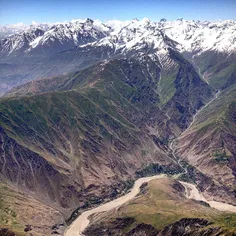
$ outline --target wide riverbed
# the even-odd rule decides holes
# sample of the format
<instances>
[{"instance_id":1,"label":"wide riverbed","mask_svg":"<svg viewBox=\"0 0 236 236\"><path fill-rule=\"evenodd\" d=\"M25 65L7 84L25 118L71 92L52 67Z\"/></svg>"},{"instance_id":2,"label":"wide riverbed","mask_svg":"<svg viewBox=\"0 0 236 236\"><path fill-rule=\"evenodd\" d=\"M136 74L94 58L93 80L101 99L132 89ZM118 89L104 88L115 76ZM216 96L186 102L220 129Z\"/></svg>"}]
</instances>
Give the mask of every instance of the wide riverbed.
<instances>
[{"instance_id":1,"label":"wide riverbed","mask_svg":"<svg viewBox=\"0 0 236 236\"><path fill-rule=\"evenodd\" d=\"M92 214L111 210L112 209L120 206L130 200L134 198L140 191L140 187L143 183L148 182L155 179L163 178L167 178L167 176L163 175L155 175L157 176L147 177L141 178L137 180L136 181L133 187L130 192L129 192L125 195L118 198L112 201L103 204L97 207L84 212L76 219L74 221L67 229L64 235L67 236L79 236L83 235L82 232L86 229L89 224L89 220L88 219ZM186 196L191 199L200 200L207 202L210 206L217 209L221 211L230 211L236 213L236 206L233 206L229 204L213 201L207 201L193 184L188 183L180 181L181 184L185 187L186 191Z\"/></svg>"}]
</instances>

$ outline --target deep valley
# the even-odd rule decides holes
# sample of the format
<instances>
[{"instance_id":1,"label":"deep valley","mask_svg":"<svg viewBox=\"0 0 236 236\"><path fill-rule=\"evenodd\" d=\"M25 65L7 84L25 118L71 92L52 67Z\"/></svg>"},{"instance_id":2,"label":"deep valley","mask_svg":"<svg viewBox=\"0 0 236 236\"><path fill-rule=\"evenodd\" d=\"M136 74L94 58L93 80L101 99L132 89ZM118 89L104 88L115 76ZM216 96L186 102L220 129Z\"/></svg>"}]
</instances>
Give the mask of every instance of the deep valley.
<instances>
[{"instance_id":1,"label":"deep valley","mask_svg":"<svg viewBox=\"0 0 236 236\"><path fill-rule=\"evenodd\" d=\"M153 22L148 19L108 23L87 19L52 25L39 25L30 27L10 36L6 35L0 41L0 160L0 235L63 235L67 227L83 212L127 194L137 179L144 177L165 174L168 178L154 180L141 186L141 192L134 198L115 209L92 216L89 227L85 229L84 235L122 235L131 236L148 235L236 235L236 214L231 212L222 212L210 207L207 202L212 201L221 202L236 206L236 43L236 21L199 22L182 20ZM192 183L207 201L200 201L188 198L185 187L179 181ZM208 41L209 34L213 39Z\"/></svg>"}]
</instances>

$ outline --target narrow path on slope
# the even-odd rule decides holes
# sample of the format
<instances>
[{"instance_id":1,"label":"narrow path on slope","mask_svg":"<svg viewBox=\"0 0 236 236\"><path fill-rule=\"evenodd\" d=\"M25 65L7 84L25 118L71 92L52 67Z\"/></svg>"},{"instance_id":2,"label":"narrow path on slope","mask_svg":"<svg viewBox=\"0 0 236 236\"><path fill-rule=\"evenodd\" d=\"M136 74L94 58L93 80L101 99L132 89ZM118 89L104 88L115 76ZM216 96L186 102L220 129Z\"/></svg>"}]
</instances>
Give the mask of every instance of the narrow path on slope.
<instances>
[{"instance_id":1,"label":"narrow path on slope","mask_svg":"<svg viewBox=\"0 0 236 236\"><path fill-rule=\"evenodd\" d=\"M184 170L183 174L186 174L187 172L187 168L182 165L181 163L181 159L178 158L175 153L176 153L176 150L175 145L176 139L173 139L170 143L169 147L171 151L171 153L175 160L174 161ZM199 109L193 117L192 121L186 130L181 133L181 135L182 135L190 129L195 121L197 116L199 115L199 113L209 105L217 99L220 93L220 91L218 91L212 99L200 109Z\"/></svg>"},{"instance_id":2,"label":"narrow path on slope","mask_svg":"<svg viewBox=\"0 0 236 236\"><path fill-rule=\"evenodd\" d=\"M196 118L199 114L203 110L213 102L217 99L220 93L220 91L217 91L217 93L215 95L213 99L212 99L206 104L196 112L196 113L193 117L192 121L186 130L184 131L183 132L181 135L189 130L192 126L196 119Z\"/></svg>"}]
</instances>

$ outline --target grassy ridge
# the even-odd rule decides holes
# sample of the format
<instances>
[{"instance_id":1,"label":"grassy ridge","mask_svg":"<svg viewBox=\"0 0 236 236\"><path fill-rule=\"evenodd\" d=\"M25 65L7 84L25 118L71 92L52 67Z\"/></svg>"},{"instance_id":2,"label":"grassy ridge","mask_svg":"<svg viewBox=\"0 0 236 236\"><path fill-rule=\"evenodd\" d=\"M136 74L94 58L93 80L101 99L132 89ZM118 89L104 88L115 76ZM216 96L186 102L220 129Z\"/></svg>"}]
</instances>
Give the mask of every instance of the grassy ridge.
<instances>
[{"instance_id":1,"label":"grassy ridge","mask_svg":"<svg viewBox=\"0 0 236 236\"><path fill-rule=\"evenodd\" d=\"M227 198L230 196L235 196L235 160L236 153L234 148L236 144L235 140L236 128L236 121L235 117L236 109L236 100L235 96L236 92L236 85L232 85L219 94L219 97L206 107L197 115L195 120L188 132L183 133L178 140L178 155L183 158L191 164L194 165L204 173L226 188L229 195L224 197ZM231 202L234 201L232 198Z\"/></svg>"},{"instance_id":2,"label":"grassy ridge","mask_svg":"<svg viewBox=\"0 0 236 236\"><path fill-rule=\"evenodd\" d=\"M58 208L68 217L73 210L84 206L88 199L109 199L115 189L122 189L119 182L131 176L145 165L155 163L172 168L176 170L176 166L168 156L167 139L187 126L194 111L207 102L212 95L212 91L194 70L193 66L179 54L173 54L173 58L180 67L170 74L170 80L160 82L160 67L153 61L148 59L143 61L129 60L115 60L107 63L103 63L73 74L32 82L11 93L9 97L1 98L0 103L0 127L5 131L0 140L0 145L9 144L5 147L8 157L0 162L1 167L6 170L3 176L18 184L20 188L30 186L29 191L35 190L39 197ZM7 175L14 165L13 177ZM8 142L8 138L16 142ZM159 94L160 90L164 94Z\"/></svg>"},{"instance_id":3,"label":"grassy ridge","mask_svg":"<svg viewBox=\"0 0 236 236\"><path fill-rule=\"evenodd\" d=\"M140 195L115 211L112 211L108 213L99 220L94 222L92 226L88 229L87 233L95 232L100 226L105 230L113 229L117 234L115 235L124 235L134 229L139 225L145 224L146 225L150 225L158 231L162 230L167 226L179 221L182 219L205 219L213 223L199 228L198 231L193 231L199 233L210 228L221 229L220 232L224 232L227 236L236 232L234 227L236 216L236 214L224 213L211 208L204 203L193 200L186 199L184 187L176 181L172 179L158 179L150 182L142 188ZM114 223L117 219L135 219L128 225L115 228Z\"/></svg>"},{"instance_id":4,"label":"grassy ridge","mask_svg":"<svg viewBox=\"0 0 236 236\"><path fill-rule=\"evenodd\" d=\"M194 61L198 66L201 70L201 73L205 75L204 76L209 82L211 86L217 90L221 90L231 86L231 85L235 84L236 80L236 63L235 65L236 54L234 53L228 55L224 53L209 51L204 53L203 53L195 57L194 56Z\"/></svg>"}]
</instances>

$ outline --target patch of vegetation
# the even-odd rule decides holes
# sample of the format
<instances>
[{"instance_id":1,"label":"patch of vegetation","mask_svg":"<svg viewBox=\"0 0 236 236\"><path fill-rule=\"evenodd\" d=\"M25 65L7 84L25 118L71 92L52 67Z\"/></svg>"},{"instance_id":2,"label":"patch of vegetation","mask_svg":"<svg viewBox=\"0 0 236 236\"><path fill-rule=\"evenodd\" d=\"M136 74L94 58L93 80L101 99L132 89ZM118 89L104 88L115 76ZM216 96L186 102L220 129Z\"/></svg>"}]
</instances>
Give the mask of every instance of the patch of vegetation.
<instances>
[{"instance_id":1,"label":"patch of vegetation","mask_svg":"<svg viewBox=\"0 0 236 236\"><path fill-rule=\"evenodd\" d=\"M127 216L136 218L137 224L142 223L149 224L160 230L160 229L183 218L195 218L199 217L204 214L207 215L211 215L209 208L205 208L205 206L199 205L195 202L187 203L187 201L184 197L180 197L182 193L177 193L171 186L175 183L172 181L160 180L156 180L149 183L148 191L145 195L141 195L138 199L132 201L128 206L121 208L121 211Z\"/></svg>"},{"instance_id":2,"label":"patch of vegetation","mask_svg":"<svg viewBox=\"0 0 236 236\"><path fill-rule=\"evenodd\" d=\"M234 63L229 63L226 68L224 68L220 70L218 69L220 65L217 65L208 72L214 74L210 79L209 81L212 86L217 89L220 89L225 88L230 86L236 82L235 78L236 76L236 64Z\"/></svg>"},{"instance_id":3,"label":"patch of vegetation","mask_svg":"<svg viewBox=\"0 0 236 236\"><path fill-rule=\"evenodd\" d=\"M157 180L153 180L143 187L145 191L137 197L124 206L121 206L112 217L107 214L108 219L115 219L122 216L122 218L134 218L135 222L127 229L129 230L139 224L145 224L153 226L158 230L161 230L168 225L172 224L184 218L199 219L205 219L209 222L214 222L211 224L206 226L206 228L201 228L198 230L204 230L209 227L214 228L221 227L226 233L236 232L234 226L235 226L236 214L231 214L217 211L209 207L209 205L197 201L186 199L183 192L181 192L181 185L173 179L159 179Z\"/></svg>"},{"instance_id":4,"label":"patch of vegetation","mask_svg":"<svg viewBox=\"0 0 236 236\"><path fill-rule=\"evenodd\" d=\"M236 70L235 55L231 55L227 56L223 53L217 52L209 52L211 51L203 53L202 54L194 58L194 60L199 67L201 68L202 74L205 72L207 77L210 84L213 88L221 90L231 86L236 82L235 78L236 76Z\"/></svg>"},{"instance_id":5,"label":"patch of vegetation","mask_svg":"<svg viewBox=\"0 0 236 236\"><path fill-rule=\"evenodd\" d=\"M160 88L161 100L161 104L162 106L166 104L174 95L176 90L174 82L176 78L178 70L177 70L171 74L166 75L162 75L160 82Z\"/></svg>"},{"instance_id":6,"label":"patch of vegetation","mask_svg":"<svg viewBox=\"0 0 236 236\"><path fill-rule=\"evenodd\" d=\"M144 167L140 170L136 171L135 173L138 178L143 177L155 175L160 174L164 174L173 175L181 173L181 170L173 169L173 167L162 165L160 165L156 163L151 163Z\"/></svg>"},{"instance_id":7,"label":"patch of vegetation","mask_svg":"<svg viewBox=\"0 0 236 236\"><path fill-rule=\"evenodd\" d=\"M227 163L230 157L230 156L227 155L225 151L225 149L221 149L217 150L213 150L215 151L212 153L213 158L214 156L214 161L221 163Z\"/></svg>"},{"instance_id":8,"label":"patch of vegetation","mask_svg":"<svg viewBox=\"0 0 236 236\"><path fill-rule=\"evenodd\" d=\"M235 229L236 223L236 214L223 213L219 214L219 215L212 218L214 222L214 225L221 227L227 232L236 233L236 227Z\"/></svg>"},{"instance_id":9,"label":"patch of vegetation","mask_svg":"<svg viewBox=\"0 0 236 236\"><path fill-rule=\"evenodd\" d=\"M11 201L12 197L14 200L14 194L10 192L8 188L4 185L1 184L0 187L0 228L4 228L9 229L9 230L14 232L16 236L21 236L25 235L24 230L24 226L19 223L18 220L16 212L13 210L9 204Z\"/></svg>"}]
</instances>

